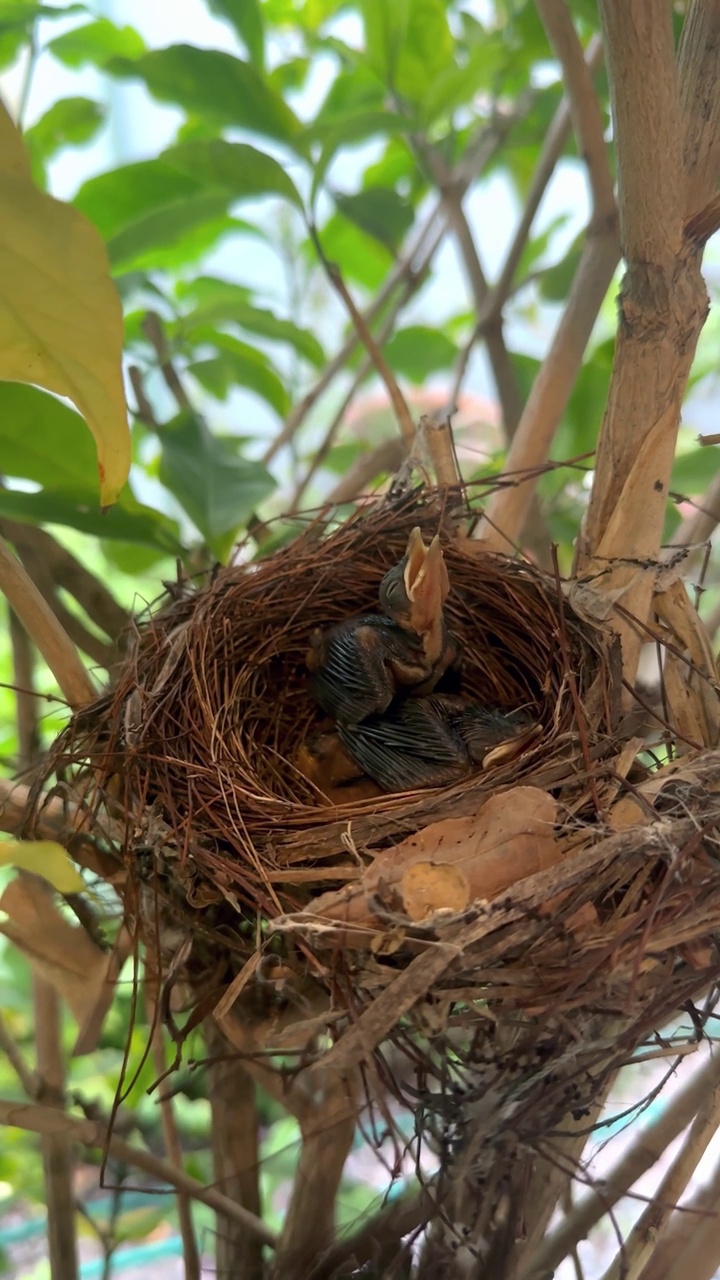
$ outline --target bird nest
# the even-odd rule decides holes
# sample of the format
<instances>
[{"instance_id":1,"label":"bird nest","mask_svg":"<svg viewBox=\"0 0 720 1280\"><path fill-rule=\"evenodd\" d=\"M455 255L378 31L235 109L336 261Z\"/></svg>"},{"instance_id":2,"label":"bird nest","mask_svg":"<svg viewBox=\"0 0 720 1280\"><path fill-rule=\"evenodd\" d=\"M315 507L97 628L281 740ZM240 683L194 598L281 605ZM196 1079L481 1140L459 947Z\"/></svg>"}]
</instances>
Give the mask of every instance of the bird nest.
<instances>
[{"instance_id":1,"label":"bird nest","mask_svg":"<svg viewBox=\"0 0 720 1280\"><path fill-rule=\"evenodd\" d=\"M713 937L720 910L720 880L716 872L720 769L715 755L653 772L636 764L641 741L617 742L619 683L617 644L605 624L578 610L562 583L521 560L479 553L468 534L468 511L431 493L365 505L344 523L316 518L291 543L258 560L220 569L195 588L181 587L136 627L129 656L111 692L75 717L55 748L54 764L74 769L86 823L122 848L125 899L147 941L159 926L165 956L243 1052L300 1052L303 1065L349 1071L375 1051L386 1079L416 1108L419 1080L446 1130L468 1123L470 1104L492 1082L498 1102L480 1125L489 1151L508 1125L526 1142L568 1111L588 1105L602 1076L720 972ZM313 630L377 608L379 579L400 559L415 525L428 540L439 531L451 587L445 615L463 653L462 696L499 709L525 708L543 730L523 753L446 786L329 804L297 767L298 750L324 722L309 687L306 657Z\"/></svg>"}]
</instances>

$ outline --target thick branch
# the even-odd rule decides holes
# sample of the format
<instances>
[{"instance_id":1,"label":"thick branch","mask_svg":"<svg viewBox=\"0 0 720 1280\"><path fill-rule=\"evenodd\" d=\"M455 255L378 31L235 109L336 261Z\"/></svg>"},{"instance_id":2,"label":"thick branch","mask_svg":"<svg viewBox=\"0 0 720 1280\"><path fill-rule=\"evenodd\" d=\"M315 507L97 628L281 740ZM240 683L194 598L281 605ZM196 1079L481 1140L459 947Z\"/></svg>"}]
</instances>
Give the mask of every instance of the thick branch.
<instances>
[{"instance_id":1,"label":"thick branch","mask_svg":"<svg viewBox=\"0 0 720 1280\"><path fill-rule=\"evenodd\" d=\"M717 91L720 53L720 6L716 0L692 0L685 19L678 55L678 66L683 132L683 152L686 180L684 212L687 218L697 214L715 193L720 167L720 95Z\"/></svg>"},{"instance_id":2,"label":"thick branch","mask_svg":"<svg viewBox=\"0 0 720 1280\"><path fill-rule=\"evenodd\" d=\"M718 43L713 44L719 5L693 6L693 28L686 36L680 60L682 80L678 96L670 8L663 0L602 0L601 10L606 36L619 162L621 226L627 269L620 304L620 324L609 400L599 442L596 475L583 539L579 547L579 567L585 572L630 558L655 560L659 553L682 400L700 332L707 313L707 295L700 269L701 248L684 227L688 207L683 170L683 138L690 153L690 188L701 196L716 184L718 171L699 173L700 156L708 166L718 163L717 147L707 136L707 120L713 120L719 108ZM653 577L619 563L604 580L608 592L623 593L624 614L617 626L622 638L626 679L633 680L653 590ZM697 44L704 31L705 47Z\"/></svg>"}]
</instances>

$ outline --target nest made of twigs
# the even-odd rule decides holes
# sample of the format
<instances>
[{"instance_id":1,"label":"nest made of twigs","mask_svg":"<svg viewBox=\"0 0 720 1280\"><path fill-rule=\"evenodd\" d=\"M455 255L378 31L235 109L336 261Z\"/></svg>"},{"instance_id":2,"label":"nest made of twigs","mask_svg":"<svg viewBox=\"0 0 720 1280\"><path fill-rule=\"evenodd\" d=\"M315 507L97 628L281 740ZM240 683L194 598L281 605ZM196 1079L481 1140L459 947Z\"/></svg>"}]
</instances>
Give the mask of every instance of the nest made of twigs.
<instances>
[{"instance_id":1,"label":"nest made of twigs","mask_svg":"<svg viewBox=\"0 0 720 1280\"><path fill-rule=\"evenodd\" d=\"M110 694L76 716L58 743L52 762L73 768L91 826L123 845L126 903L152 948L159 928L166 958L247 1059L268 1051L297 1052L310 1069L350 1072L373 1052L381 1079L413 1109L422 1097L426 1125L462 1144L469 1125L487 1165L511 1129L514 1140L530 1144L568 1112L589 1107L607 1073L720 973L714 934L720 914L720 766L714 753L631 780L641 741L615 742L617 648L606 625L578 614L559 579L520 560L478 554L468 537L468 512L434 494L415 494L399 502L373 502L340 524L318 517L293 542L259 561L221 569L194 589L182 588L138 625L127 661ZM293 764L298 745L322 720L309 691L305 657L312 630L376 607L379 579L402 555L414 524L428 537L440 530L451 586L446 616L464 651L464 692L499 708L527 707L542 725L542 737L520 758L445 787L334 806L327 804ZM442 861L464 841L473 847L464 865L466 896L455 892L464 878ZM430 911L413 910L407 869L416 895L430 886ZM484 830L492 867L472 852ZM495 1099L490 1110L476 1105L487 1094Z\"/></svg>"},{"instance_id":2,"label":"nest made of twigs","mask_svg":"<svg viewBox=\"0 0 720 1280\"><path fill-rule=\"evenodd\" d=\"M431 817L471 812L481 796L535 774L569 780L582 772L576 726L578 710L592 691L592 719L585 724L586 743L596 744L610 729L612 695L605 658L607 638L574 614L554 581L521 561L477 554L464 534L462 514L431 494L396 504L374 503L337 528L317 519L293 543L260 561L219 570L198 588L166 603L139 625L129 658L110 696L77 716L61 746L66 755L92 763L100 794L109 784L117 796L119 779L126 811L138 816L152 806L170 834L186 895L199 906L228 895L271 916L298 907L313 888L310 874L300 895L291 874L283 884L283 869L318 866L340 852L339 835L351 821L354 839L370 848L417 829ZM324 720L310 694L305 659L312 630L377 607L378 584L385 571L402 557L410 529L417 524L428 538L440 529L451 586L445 614L463 652L463 692L480 703L503 709L526 707L543 726L542 737L521 760L450 786L332 807L293 764L298 745ZM173 851L165 840L165 863ZM327 888L327 870L317 884Z\"/></svg>"}]
</instances>

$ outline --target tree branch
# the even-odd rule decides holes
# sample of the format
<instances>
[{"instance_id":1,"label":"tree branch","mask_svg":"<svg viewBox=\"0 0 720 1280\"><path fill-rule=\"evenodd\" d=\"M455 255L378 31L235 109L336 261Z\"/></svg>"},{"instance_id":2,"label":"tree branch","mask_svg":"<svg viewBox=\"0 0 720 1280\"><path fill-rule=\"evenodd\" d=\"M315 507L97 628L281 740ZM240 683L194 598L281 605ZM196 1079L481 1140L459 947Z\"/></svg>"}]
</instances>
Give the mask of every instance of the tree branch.
<instances>
[{"instance_id":1,"label":"tree branch","mask_svg":"<svg viewBox=\"0 0 720 1280\"><path fill-rule=\"evenodd\" d=\"M362 314L358 309L342 277L339 267L328 260L323 250L316 229L311 228L311 235L320 261L330 282L345 306L354 328L370 359L372 365L384 384L393 409L400 432L408 447L411 447L415 432L415 427L406 401L395 378Z\"/></svg>"},{"instance_id":2,"label":"tree branch","mask_svg":"<svg viewBox=\"0 0 720 1280\"><path fill-rule=\"evenodd\" d=\"M522 484L498 490L488 504L486 518L479 523L476 535L487 550L511 552L519 540L530 506L540 472L548 457L556 431L573 389L592 330L619 260L619 247L615 223L609 222L595 230L591 224L566 306L547 355L536 377L506 461L508 472L534 471Z\"/></svg>"},{"instance_id":3,"label":"tree branch","mask_svg":"<svg viewBox=\"0 0 720 1280\"><path fill-rule=\"evenodd\" d=\"M107 1149L111 1155L133 1167L140 1169L159 1181L170 1185L244 1226L267 1245L274 1247L277 1238L261 1219L213 1188L205 1186L173 1164L127 1142L107 1130L105 1126L91 1119L78 1119L50 1107L0 1099L0 1124L38 1133L57 1133L66 1135L70 1141L95 1149Z\"/></svg>"},{"instance_id":4,"label":"tree branch","mask_svg":"<svg viewBox=\"0 0 720 1280\"><path fill-rule=\"evenodd\" d=\"M0 522L0 530L5 538L14 545L21 560L31 555L35 559L42 558L56 584L70 593L89 617L114 643L129 622L129 614L116 600L105 584L92 573L68 550L46 531L31 525L3 518Z\"/></svg>"},{"instance_id":5,"label":"tree branch","mask_svg":"<svg viewBox=\"0 0 720 1280\"><path fill-rule=\"evenodd\" d=\"M588 167L593 198L593 210L580 263L577 268L566 307L545 360L535 380L507 458L507 470L516 471L542 466L547 460L556 431L574 385L598 313L620 257L616 207L603 135L602 120L592 86L590 71L565 6L556 0L547 0L542 12L557 44L568 93L568 105ZM520 486L499 491L488 503L487 519L480 523L476 535L488 549L508 551L518 542L530 509L537 482L536 475ZM596 44L586 57L600 58Z\"/></svg>"},{"instance_id":6,"label":"tree branch","mask_svg":"<svg viewBox=\"0 0 720 1280\"><path fill-rule=\"evenodd\" d=\"M0 587L55 677L62 692L71 707L75 708L95 699L95 691L89 676L74 646L23 567L4 542L0 540Z\"/></svg>"},{"instance_id":7,"label":"tree branch","mask_svg":"<svg viewBox=\"0 0 720 1280\"><path fill-rule=\"evenodd\" d=\"M720 1075L720 1060L711 1057L706 1065L696 1072L656 1121L637 1134L633 1142L612 1171L593 1189L577 1202L572 1210L542 1242L528 1260L517 1280L526 1280L552 1273L579 1242L586 1239L592 1229L618 1202L642 1176L662 1158L667 1148L691 1121L709 1092L716 1086Z\"/></svg>"},{"instance_id":8,"label":"tree branch","mask_svg":"<svg viewBox=\"0 0 720 1280\"><path fill-rule=\"evenodd\" d=\"M105 879L113 878L122 870L121 863L102 849L81 829L86 817L78 806L64 803L59 797L46 797L38 808L31 832L38 838L58 841L66 847L71 856L78 864ZM30 798L30 788L23 784L9 779L0 778L0 831L19 837L25 836ZM122 826L114 831L111 819L105 819L107 838L124 839Z\"/></svg>"},{"instance_id":9,"label":"tree branch","mask_svg":"<svg viewBox=\"0 0 720 1280\"><path fill-rule=\"evenodd\" d=\"M708 1145L720 1125L720 1060L716 1060L714 1077L684 1142L664 1176L653 1198L634 1225L624 1246L603 1275L602 1280L639 1280L671 1215Z\"/></svg>"},{"instance_id":10,"label":"tree branch","mask_svg":"<svg viewBox=\"0 0 720 1280\"><path fill-rule=\"evenodd\" d=\"M445 227L442 217L442 201L438 200L371 304L362 314L366 323L370 324L382 313L396 289L404 283L411 283L414 290L423 278L445 234ZM455 181L465 190L501 147L513 125L526 116L535 100L535 92L531 90L522 95L513 112L497 113L492 121L469 146L455 173ZM290 414L278 435L265 452L261 461L268 465L299 429L307 415L327 389L358 345L357 335L353 333L325 368L319 379Z\"/></svg>"},{"instance_id":11,"label":"tree branch","mask_svg":"<svg viewBox=\"0 0 720 1280\"><path fill-rule=\"evenodd\" d=\"M537 8L550 43L560 63L578 148L584 160L591 188L593 209L596 217L602 218L612 216L615 210L614 185L608 162L604 133L604 125L598 100L593 86L591 72L578 38L565 0L536 0Z\"/></svg>"},{"instance_id":12,"label":"tree branch","mask_svg":"<svg viewBox=\"0 0 720 1280\"><path fill-rule=\"evenodd\" d=\"M585 573L616 562L604 585L607 591L623 597L623 615L616 620L622 642L626 681L633 682L654 586L653 575L629 568L627 557L652 562L659 554L682 401L699 335L707 315L707 293L700 269L702 246L687 234L686 219L690 204L716 186L718 170L700 172L699 163L718 166L720 153L707 133L720 110L720 71L717 4L692 6L693 20L680 51L681 84L678 92L670 7L662 0L601 0L601 14L606 35L620 176L620 218L627 269L621 296L621 316L610 395L600 435L596 473L584 533L578 545L578 567ZM683 150L691 167L687 178L683 167ZM662 136L662 149L654 144Z\"/></svg>"}]
</instances>

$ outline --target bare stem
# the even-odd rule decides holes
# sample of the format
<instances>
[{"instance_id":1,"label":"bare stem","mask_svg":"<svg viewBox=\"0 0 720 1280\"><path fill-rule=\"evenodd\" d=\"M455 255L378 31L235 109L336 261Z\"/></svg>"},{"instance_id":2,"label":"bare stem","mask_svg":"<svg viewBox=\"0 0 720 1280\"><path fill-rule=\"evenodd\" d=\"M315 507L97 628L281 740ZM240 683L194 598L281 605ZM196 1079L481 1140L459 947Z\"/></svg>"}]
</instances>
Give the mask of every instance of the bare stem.
<instances>
[{"instance_id":1,"label":"bare stem","mask_svg":"<svg viewBox=\"0 0 720 1280\"><path fill-rule=\"evenodd\" d=\"M395 378L365 320L355 303L345 284L338 266L330 262L325 255L316 231L312 229L311 234L319 257L329 280L342 300L358 336L366 350L373 366L384 384L391 402L402 437L410 448L416 430L406 401Z\"/></svg>"}]
</instances>

